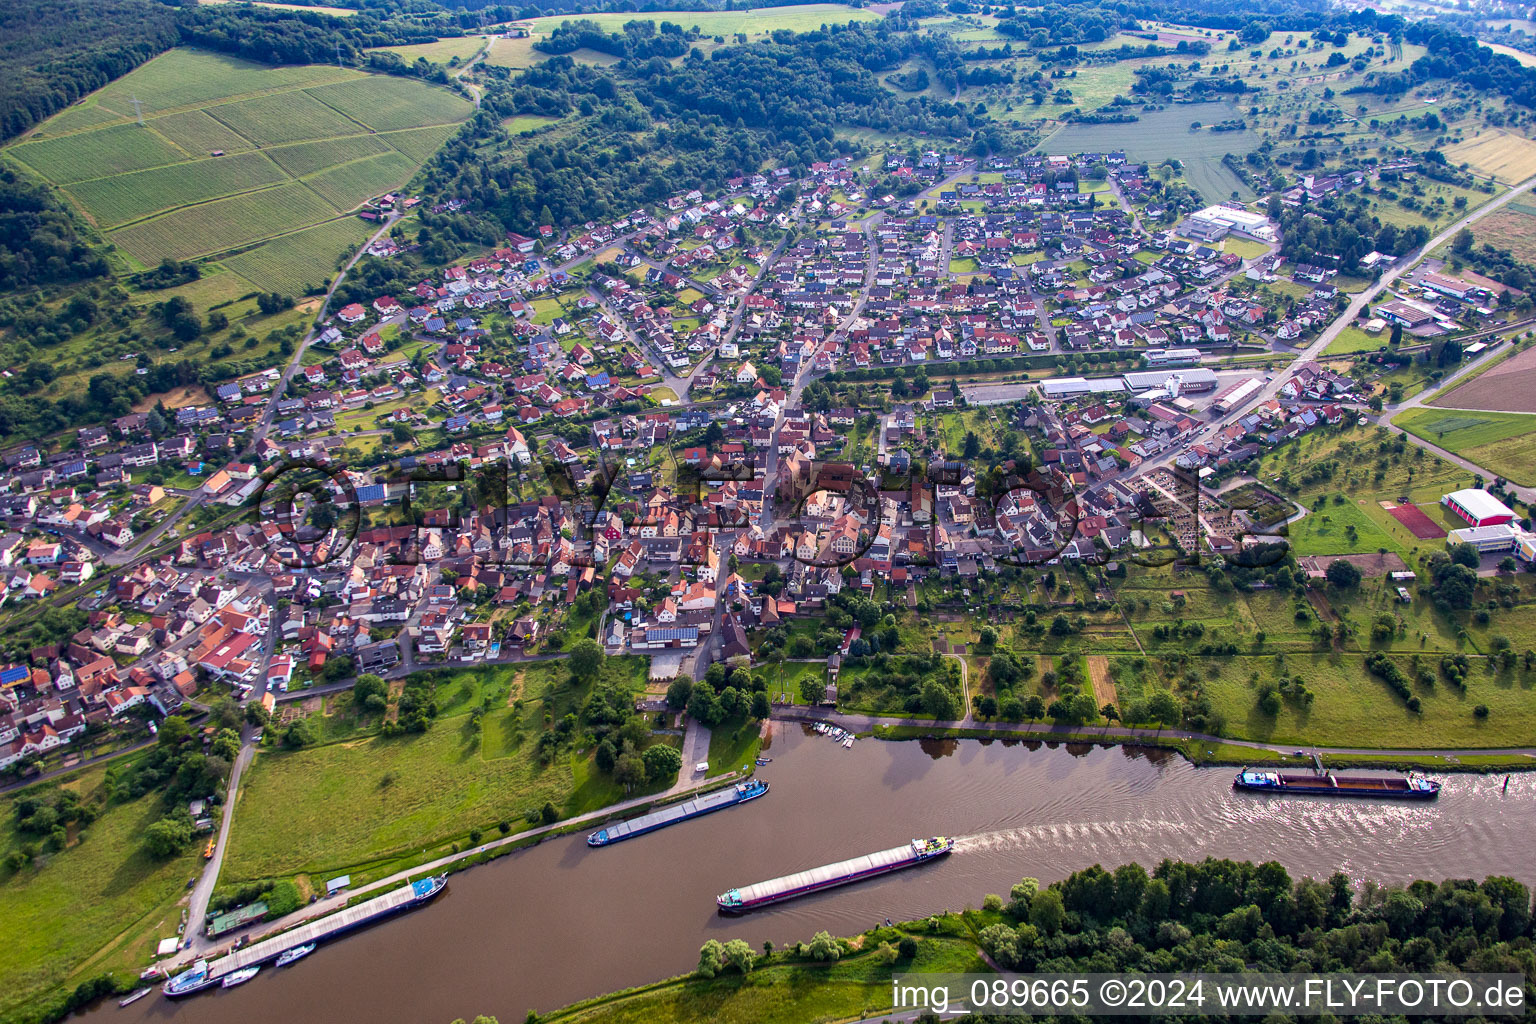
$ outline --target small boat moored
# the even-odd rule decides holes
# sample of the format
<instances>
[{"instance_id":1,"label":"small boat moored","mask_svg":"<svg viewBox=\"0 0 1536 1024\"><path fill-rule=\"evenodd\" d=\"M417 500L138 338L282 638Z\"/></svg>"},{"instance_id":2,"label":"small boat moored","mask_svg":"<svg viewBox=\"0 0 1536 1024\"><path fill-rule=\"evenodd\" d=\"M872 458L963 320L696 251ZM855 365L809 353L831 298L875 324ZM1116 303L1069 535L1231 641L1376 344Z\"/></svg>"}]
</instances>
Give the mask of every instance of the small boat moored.
<instances>
[{"instance_id":1,"label":"small boat moored","mask_svg":"<svg viewBox=\"0 0 1536 1024\"><path fill-rule=\"evenodd\" d=\"M130 994L119 1001L119 1007L125 1007L141 999L153 991L153 987L144 987Z\"/></svg>"},{"instance_id":2,"label":"small boat moored","mask_svg":"<svg viewBox=\"0 0 1536 1024\"><path fill-rule=\"evenodd\" d=\"M280 967L286 966L306 956L316 948L316 943L311 942L285 950L276 960L275 966Z\"/></svg>"},{"instance_id":3,"label":"small boat moored","mask_svg":"<svg viewBox=\"0 0 1536 1024\"><path fill-rule=\"evenodd\" d=\"M224 977L221 982L221 987L228 989L240 985L254 978L259 972L261 968L257 966L252 966L235 971Z\"/></svg>"},{"instance_id":4,"label":"small boat moored","mask_svg":"<svg viewBox=\"0 0 1536 1024\"><path fill-rule=\"evenodd\" d=\"M205 959L199 959L187 970L166 981L162 988L163 994L168 997L173 998L193 993L207 987L213 983L209 975L209 962Z\"/></svg>"}]
</instances>

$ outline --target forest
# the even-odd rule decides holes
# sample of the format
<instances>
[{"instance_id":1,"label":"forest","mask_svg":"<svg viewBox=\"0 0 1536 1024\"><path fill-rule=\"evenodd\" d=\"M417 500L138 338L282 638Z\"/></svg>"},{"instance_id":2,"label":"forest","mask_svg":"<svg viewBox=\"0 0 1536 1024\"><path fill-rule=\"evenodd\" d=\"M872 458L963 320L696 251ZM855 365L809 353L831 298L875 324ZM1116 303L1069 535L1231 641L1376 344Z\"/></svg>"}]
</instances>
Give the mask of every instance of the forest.
<instances>
[{"instance_id":1,"label":"forest","mask_svg":"<svg viewBox=\"0 0 1536 1024\"><path fill-rule=\"evenodd\" d=\"M617 215L639 204L657 202L686 187L717 188L728 177L775 162L797 169L854 149L833 132L839 124L883 131L925 131L935 135L974 140L984 150L1004 147L1008 130L971 109L925 97L897 98L881 85L876 73L893 70L932 42L882 23L837 26L804 34L776 32L768 42L719 48L709 56L691 55L675 66L661 57L628 58L606 73L559 56L490 88L470 129L449 143L429 167L434 190L467 200L474 211L489 216L506 229L523 232L544 222L560 226ZM526 113L563 114L574 108L583 116L580 129L555 141L528 144L505 137L500 119ZM485 160L485 146L493 145L499 154Z\"/></svg>"},{"instance_id":2,"label":"forest","mask_svg":"<svg viewBox=\"0 0 1536 1024\"><path fill-rule=\"evenodd\" d=\"M105 276L109 273L106 260L91 248L77 232L75 222L46 189L23 178L10 168L0 164L0 294L27 287Z\"/></svg>"},{"instance_id":3,"label":"forest","mask_svg":"<svg viewBox=\"0 0 1536 1024\"><path fill-rule=\"evenodd\" d=\"M1276 197L1270 200L1268 215L1279 222L1282 230L1282 255L1289 261L1300 263L1322 263L1346 273L1358 271L1360 259L1373 250L1394 255L1402 255L1426 243L1430 236L1428 228L1421 224L1403 228L1384 222L1368 212L1363 202L1327 200L1318 207L1307 205L1296 207L1287 206ZM1339 257L1336 265L1329 257Z\"/></svg>"},{"instance_id":4,"label":"forest","mask_svg":"<svg viewBox=\"0 0 1536 1024\"><path fill-rule=\"evenodd\" d=\"M1016 884L1000 908L1007 922L989 925L979 933L981 946L1005 968L1047 973L1089 970L1111 972L1369 972L1454 970L1532 974L1536 967L1531 941L1532 901L1528 887L1512 878L1460 879L1385 887L1368 882L1359 891L1348 876L1338 872L1325 881L1292 878L1282 865L1209 859L1199 863L1163 861L1149 874L1134 862L1108 871L1096 865L1040 890L1032 878Z\"/></svg>"},{"instance_id":5,"label":"forest","mask_svg":"<svg viewBox=\"0 0 1536 1024\"><path fill-rule=\"evenodd\" d=\"M1403 38L1411 43L1424 45L1429 52L1412 63L1405 71L1391 74L1379 73L1370 81L1346 92L1402 95L1425 81L1444 78L1466 84L1480 91L1501 95L1525 107L1536 108L1536 68L1524 66L1512 56L1497 53L1470 37L1430 22L1413 22L1403 32Z\"/></svg>"},{"instance_id":6,"label":"forest","mask_svg":"<svg viewBox=\"0 0 1536 1024\"><path fill-rule=\"evenodd\" d=\"M177 42L176 15L172 8L139 0L12 0L0 5L0 139L13 137L140 65Z\"/></svg>"}]
</instances>

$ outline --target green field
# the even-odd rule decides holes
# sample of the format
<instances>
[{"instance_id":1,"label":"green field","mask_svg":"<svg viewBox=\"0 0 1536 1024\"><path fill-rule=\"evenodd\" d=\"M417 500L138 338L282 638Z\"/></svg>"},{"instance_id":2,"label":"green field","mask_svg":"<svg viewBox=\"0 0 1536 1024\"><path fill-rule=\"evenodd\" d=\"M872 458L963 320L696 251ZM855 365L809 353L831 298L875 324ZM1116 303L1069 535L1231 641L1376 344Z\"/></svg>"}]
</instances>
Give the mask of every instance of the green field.
<instances>
[{"instance_id":1,"label":"green field","mask_svg":"<svg viewBox=\"0 0 1536 1024\"><path fill-rule=\"evenodd\" d=\"M139 839L145 827L165 813L157 797L149 796L126 804L102 805L99 817L83 830L84 842L73 838L62 852L40 854L35 864L4 875L0 887L0 933L4 936L6 955L0 958L0 1019L16 1020L21 1009L44 993L74 984L112 969L125 980L148 962L156 939L174 936L179 917L174 907L198 861L193 850L165 862L153 861L142 849ZM0 800L0 856L37 839L17 834L11 799ZM101 797L102 769L77 774L61 784L76 790L88 804Z\"/></svg>"},{"instance_id":2,"label":"green field","mask_svg":"<svg viewBox=\"0 0 1536 1024\"><path fill-rule=\"evenodd\" d=\"M429 43L383 47L377 48L383 52L390 52L398 55L407 62L413 62L423 58L433 63L446 64L454 57L464 61L471 57L487 44L483 36L473 35L471 36L445 38Z\"/></svg>"},{"instance_id":3,"label":"green field","mask_svg":"<svg viewBox=\"0 0 1536 1024\"><path fill-rule=\"evenodd\" d=\"M304 183L328 202L339 212L351 210L375 196L388 191L395 185L409 178L415 172L415 164L402 154L392 151L334 167L305 179Z\"/></svg>"},{"instance_id":4,"label":"green field","mask_svg":"<svg viewBox=\"0 0 1536 1024\"><path fill-rule=\"evenodd\" d=\"M708 54L716 45L711 37L724 36L729 44L736 33L746 33L751 40L757 40L776 30L803 32L819 29L823 24L844 24L850 21L877 21L881 16L870 10L830 3L809 4L738 11L696 11L586 12L579 15L557 15L527 19L518 23L530 29L529 38L496 38L484 64L511 68L526 68L554 56L535 49L533 43L549 36L562 22L578 18L594 21L608 32L622 32L624 24L636 20L669 21L688 29L697 28L705 35L692 46ZM583 48L568 55L578 62L602 65L616 63L617 57Z\"/></svg>"},{"instance_id":5,"label":"green field","mask_svg":"<svg viewBox=\"0 0 1536 1024\"><path fill-rule=\"evenodd\" d=\"M139 265L212 256L297 232L351 211L374 196L403 186L471 111L471 105L453 92L410 79L368 74L326 66L272 68L189 49L176 49L161 55L41 125L33 138L3 150L6 157L62 189L65 197ZM314 241L357 234L347 230L309 234L305 243L246 260L267 265L300 259L282 275L290 281L317 281L329 275L339 252L314 250ZM144 125L135 122L132 98L142 101Z\"/></svg>"},{"instance_id":6,"label":"green field","mask_svg":"<svg viewBox=\"0 0 1536 1024\"><path fill-rule=\"evenodd\" d=\"M1257 131L1228 132L1194 131L1189 127L1194 120L1209 124L1241 116L1236 106L1224 103L1173 105L1162 111L1137 113L1139 120L1128 124L1069 125L1052 134L1037 147L1038 152L1053 155L1124 150L1129 159L1157 163L1169 158L1184 161L1184 179L1210 203L1226 201L1235 190L1242 200L1253 200L1254 194L1220 160L1227 152L1241 156L1257 148L1262 140Z\"/></svg>"},{"instance_id":7,"label":"green field","mask_svg":"<svg viewBox=\"0 0 1536 1024\"><path fill-rule=\"evenodd\" d=\"M1353 326L1348 326L1325 349L1324 356L1340 356L1366 352L1374 352L1387 345L1387 337L1380 333L1373 335Z\"/></svg>"},{"instance_id":8,"label":"green field","mask_svg":"<svg viewBox=\"0 0 1536 1024\"><path fill-rule=\"evenodd\" d=\"M1320 506L1289 526L1289 540L1297 555L1325 555L1375 552L1382 548L1398 551L1398 544L1355 503L1336 504L1330 503Z\"/></svg>"},{"instance_id":9,"label":"green field","mask_svg":"<svg viewBox=\"0 0 1536 1024\"><path fill-rule=\"evenodd\" d=\"M439 718L426 733L389 739L371 735L293 752L262 752L242 785L224 876L227 880L255 879L299 872L332 871L418 855L479 828L493 833L499 820L521 823L526 813L550 801L568 814L603 806L624 796L613 783L591 771L591 750L562 750L549 765L541 765L533 752L547 707L555 721L578 705L587 688L573 686L563 662L449 672L438 685ZM603 670L639 688L644 679L645 659L609 659ZM488 696L493 706L476 729L469 712ZM346 735L353 730L322 724L321 735ZM510 705L519 696L525 703L521 711Z\"/></svg>"},{"instance_id":10,"label":"green field","mask_svg":"<svg viewBox=\"0 0 1536 1024\"><path fill-rule=\"evenodd\" d=\"M85 181L69 187L66 191L102 228L112 228L164 210L270 186L287 180L283 170L261 152L251 152L214 160L190 162Z\"/></svg>"},{"instance_id":11,"label":"green field","mask_svg":"<svg viewBox=\"0 0 1536 1024\"><path fill-rule=\"evenodd\" d=\"M1397 415L1392 421L1395 425L1446 450L1459 455L1491 472L1522 485L1536 485L1536 460L1531 457L1532 438L1536 433L1536 415L1482 411L1465 411L1416 408Z\"/></svg>"},{"instance_id":12,"label":"green field","mask_svg":"<svg viewBox=\"0 0 1536 1024\"><path fill-rule=\"evenodd\" d=\"M109 237L145 265L156 265L163 259L189 259L228 249L335 216L336 210L302 182L292 181L279 186L185 208L112 232Z\"/></svg>"},{"instance_id":13,"label":"green field","mask_svg":"<svg viewBox=\"0 0 1536 1024\"><path fill-rule=\"evenodd\" d=\"M1439 679L1434 687L1413 686L1423 711L1414 715L1386 685L1363 669L1363 654L1357 650L1334 654L1319 653L1287 655L1287 674L1301 677L1315 696L1311 705L1284 699L1280 713L1272 717L1258 710L1256 691L1247 684L1250 673L1257 670L1262 680L1274 677L1271 658L1241 657L1226 661L1208 660L1200 688L1227 721L1231 736L1268 742L1411 749L1499 747L1524 745L1536 725L1536 702L1531 693L1529 675L1522 681L1510 676L1486 676L1479 665L1474 666L1465 694ZM1481 703L1491 710L1487 719L1477 719L1472 709ZM1396 658L1407 671L1407 656ZM1428 660L1431 666L1438 662L1438 654Z\"/></svg>"}]
</instances>

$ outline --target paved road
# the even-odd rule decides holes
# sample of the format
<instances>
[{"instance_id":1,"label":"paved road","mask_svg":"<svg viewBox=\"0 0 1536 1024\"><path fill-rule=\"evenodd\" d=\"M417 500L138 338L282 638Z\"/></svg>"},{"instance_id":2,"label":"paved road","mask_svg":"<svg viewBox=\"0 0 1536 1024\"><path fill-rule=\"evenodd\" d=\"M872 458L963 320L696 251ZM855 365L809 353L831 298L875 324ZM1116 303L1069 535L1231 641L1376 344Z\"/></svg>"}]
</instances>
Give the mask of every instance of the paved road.
<instances>
[{"instance_id":1,"label":"paved road","mask_svg":"<svg viewBox=\"0 0 1536 1024\"><path fill-rule=\"evenodd\" d=\"M204 924L210 899L216 886L222 863L228 848L228 838L232 825L238 787L241 777L252 761L255 749L250 740L253 730L247 725L244 729L244 743L234 763L228 782L219 831L217 835L214 855L206 861L203 871L192 892L183 940L194 953L205 952L217 945L204 934Z\"/></svg>"}]
</instances>

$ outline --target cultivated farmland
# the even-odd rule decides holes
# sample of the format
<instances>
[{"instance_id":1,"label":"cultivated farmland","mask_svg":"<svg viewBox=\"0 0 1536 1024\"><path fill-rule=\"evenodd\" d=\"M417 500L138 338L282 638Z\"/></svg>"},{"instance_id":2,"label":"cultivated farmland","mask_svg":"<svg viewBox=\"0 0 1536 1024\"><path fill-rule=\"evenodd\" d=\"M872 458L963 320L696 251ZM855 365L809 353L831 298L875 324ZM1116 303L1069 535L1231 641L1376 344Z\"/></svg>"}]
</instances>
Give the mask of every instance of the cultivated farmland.
<instances>
[{"instance_id":1,"label":"cultivated farmland","mask_svg":"<svg viewBox=\"0 0 1536 1024\"><path fill-rule=\"evenodd\" d=\"M1536 484L1536 462L1530 458L1530 446L1536 434L1536 415L1480 411L1419 408L1407 411L1394 418L1395 425L1446 450L1462 456L1493 473L1523 485Z\"/></svg>"},{"instance_id":2,"label":"cultivated farmland","mask_svg":"<svg viewBox=\"0 0 1536 1024\"><path fill-rule=\"evenodd\" d=\"M1253 199L1252 192L1220 161L1226 153L1242 155L1258 147L1261 140L1258 131L1214 132L1208 129L1193 131L1189 126L1196 120L1208 125L1242 116L1236 107L1224 102L1173 106L1165 110L1139 113L1137 122L1120 124L1070 125L1055 132L1036 148L1040 152L1053 155L1123 150L1129 159L1157 163L1170 158L1183 161L1185 181L1200 192L1207 203L1224 202L1235 190L1242 199Z\"/></svg>"},{"instance_id":3,"label":"cultivated farmland","mask_svg":"<svg viewBox=\"0 0 1536 1024\"><path fill-rule=\"evenodd\" d=\"M1431 404L1449 408L1512 412L1536 412L1536 348L1529 348L1524 351L1511 355L1467 382L1431 400Z\"/></svg>"},{"instance_id":4,"label":"cultivated farmland","mask_svg":"<svg viewBox=\"0 0 1536 1024\"><path fill-rule=\"evenodd\" d=\"M178 49L162 55L46 122L30 139L7 148L3 155L51 183L127 255L130 268L176 259L213 257L298 233L302 240L285 243L269 255L243 251L230 267L247 267L266 282L285 281L293 287L329 278L340 250L321 251L318 245L353 242L367 235L362 226L306 233L306 229L346 215L374 196L401 187L473 109L457 94L424 83L325 66L271 68L194 50ZM132 98L141 100L145 124L136 123Z\"/></svg>"},{"instance_id":5,"label":"cultivated farmland","mask_svg":"<svg viewBox=\"0 0 1536 1024\"><path fill-rule=\"evenodd\" d=\"M229 269L263 290L294 294L319 284L333 274L338 254L354 249L375 229L354 217L329 221L273 240L266 244L220 261Z\"/></svg>"},{"instance_id":6,"label":"cultivated farmland","mask_svg":"<svg viewBox=\"0 0 1536 1024\"><path fill-rule=\"evenodd\" d=\"M1468 163L1476 171L1506 183L1518 183L1536 173L1536 143L1523 137L1501 131L1491 131L1445 150L1447 159L1454 164Z\"/></svg>"}]
</instances>

